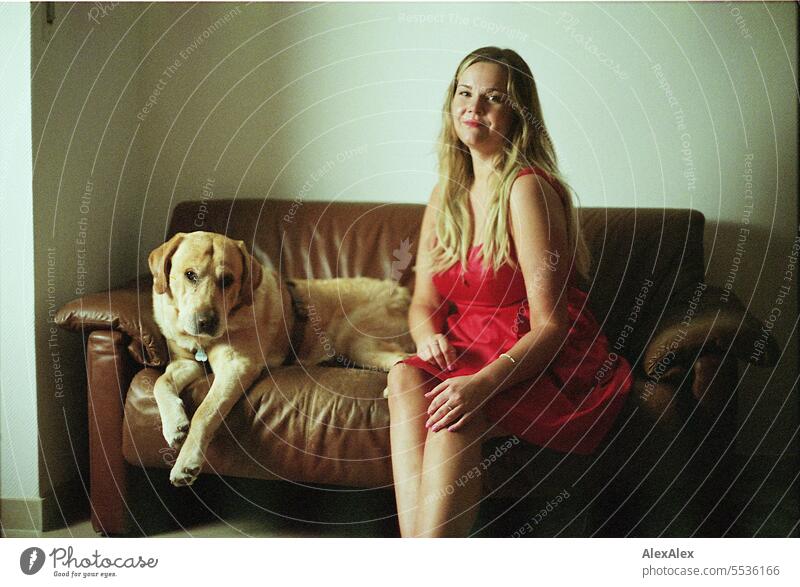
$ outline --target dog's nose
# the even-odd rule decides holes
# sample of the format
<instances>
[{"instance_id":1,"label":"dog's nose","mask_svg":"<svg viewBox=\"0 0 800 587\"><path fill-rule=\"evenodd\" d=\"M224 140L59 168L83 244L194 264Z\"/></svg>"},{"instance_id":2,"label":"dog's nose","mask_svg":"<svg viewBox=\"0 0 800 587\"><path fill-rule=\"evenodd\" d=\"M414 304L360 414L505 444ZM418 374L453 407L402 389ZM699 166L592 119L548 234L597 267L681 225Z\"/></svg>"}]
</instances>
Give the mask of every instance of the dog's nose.
<instances>
[{"instance_id":1,"label":"dog's nose","mask_svg":"<svg viewBox=\"0 0 800 587\"><path fill-rule=\"evenodd\" d=\"M205 314L198 314L196 318L197 329L199 333L210 334L215 334L218 324L218 320L215 314L211 313L207 313Z\"/></svg>"}]
</instances>

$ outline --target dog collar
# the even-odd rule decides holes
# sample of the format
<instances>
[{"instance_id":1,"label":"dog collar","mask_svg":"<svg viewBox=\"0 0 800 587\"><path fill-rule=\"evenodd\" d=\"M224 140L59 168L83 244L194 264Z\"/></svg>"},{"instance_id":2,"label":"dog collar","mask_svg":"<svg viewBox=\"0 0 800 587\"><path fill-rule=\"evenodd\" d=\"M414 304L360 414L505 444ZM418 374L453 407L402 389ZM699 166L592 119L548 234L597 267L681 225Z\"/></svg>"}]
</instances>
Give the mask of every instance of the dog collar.
<instances>
[{"instance_id":1,"label":"dog collar","mask_svg":"<svg viewBox=\"0 0 800 587\"><path fill-rule=\"evenodd\" d=\"M285 281L291 302L294 320L289 342L290 347L286 357L283 363L284 366L292 364L296 362L302 345L309 316L307 310L298 297L296 290L296 284L290 280Z\"/></svg>"}]
</instances>

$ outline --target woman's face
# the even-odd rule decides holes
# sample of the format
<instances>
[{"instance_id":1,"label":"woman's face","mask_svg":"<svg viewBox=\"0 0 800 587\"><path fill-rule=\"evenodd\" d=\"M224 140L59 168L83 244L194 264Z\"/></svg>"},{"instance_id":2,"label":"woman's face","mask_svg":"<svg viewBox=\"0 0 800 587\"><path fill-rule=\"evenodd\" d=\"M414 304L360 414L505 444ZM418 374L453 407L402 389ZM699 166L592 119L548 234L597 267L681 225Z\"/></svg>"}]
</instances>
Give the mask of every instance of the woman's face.
<instances>
[{"instance_id":1,"label":"woman's face","mask_svg":"<svg viewBox=\"0 0 800 587\"><path fill-rule=\"evenodd\" d=\"M486 154L491 154L499 151L507 140L513 121L513 113L506 94L507 80L506 69L495 63L482 61L474 63L464 70L457 81L456 91L451 103L451 113L457 136L468 148Z\"/></svg>"}]
</instances>

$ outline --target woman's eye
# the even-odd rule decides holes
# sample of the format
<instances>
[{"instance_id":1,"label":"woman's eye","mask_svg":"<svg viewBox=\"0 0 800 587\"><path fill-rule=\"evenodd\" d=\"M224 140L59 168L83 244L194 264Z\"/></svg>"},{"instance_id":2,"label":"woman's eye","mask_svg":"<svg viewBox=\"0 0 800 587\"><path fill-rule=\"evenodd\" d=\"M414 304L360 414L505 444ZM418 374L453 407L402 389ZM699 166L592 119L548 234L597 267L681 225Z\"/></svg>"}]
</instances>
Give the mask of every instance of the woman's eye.
<instances>
[{"instance_id":1,"label":"woman's eye","mask_svg":"<svg viewBox=\"0 0 800 587\"><path fill-rule=\"evenodd\" d=\"M463 90L458 93L460 96L469 97L470 97L471 93L465 90Z\"/></svg>"},{"instance_id":2,"label":"woman's eye","mask_svg":"<svg viewBox=\"0 0 800 587\"><path fill-rule=\"evenodd\" d=\"M489 101L494 102L500 102L501 100L501 96L498 94L492 94L487 97Z\"/></svg>"},{"instance_id":3,"label":"woman's eye","mask_svg":"<svg viewBox=\"0 0 800 587\"><path fill-rule=\"evenodd\" d=\"M190 270L185 272L185 276L189 282L190 281L192 283L196 283L197 279L197 274L193 271Z\"/></svg>"}]
</instances>

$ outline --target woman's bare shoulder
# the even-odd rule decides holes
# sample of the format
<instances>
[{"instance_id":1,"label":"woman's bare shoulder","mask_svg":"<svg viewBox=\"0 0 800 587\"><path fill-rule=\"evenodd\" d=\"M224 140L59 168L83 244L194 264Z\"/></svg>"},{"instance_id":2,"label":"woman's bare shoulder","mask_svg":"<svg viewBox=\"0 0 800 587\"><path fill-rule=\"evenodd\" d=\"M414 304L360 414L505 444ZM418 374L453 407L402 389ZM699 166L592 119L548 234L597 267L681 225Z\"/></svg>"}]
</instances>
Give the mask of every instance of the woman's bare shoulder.
<instances>
[{"instance_id":1,"label":"woman's bare shoulder","mask_svg":"<svg viewBox=\"0 0 800 587\"><path fill-rule=\"evenodd\" d=\"M510 195L510 201L512 208L519 207L527 208L532 205L535 206L553 206L557 204L563 204L561 194L557 191L552 183L543 176L531 173L518 177L512 184Z\"/></svg>"}]
</instances>

